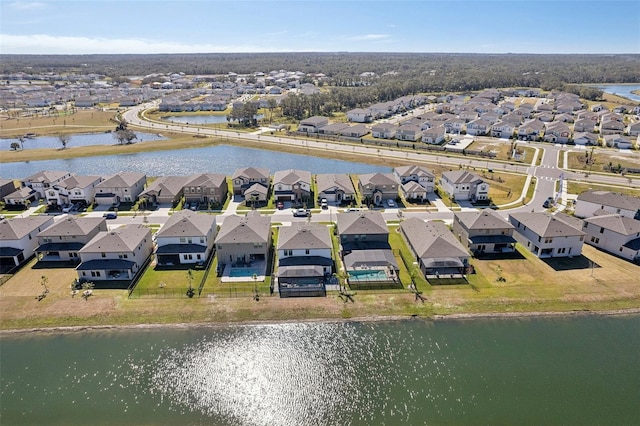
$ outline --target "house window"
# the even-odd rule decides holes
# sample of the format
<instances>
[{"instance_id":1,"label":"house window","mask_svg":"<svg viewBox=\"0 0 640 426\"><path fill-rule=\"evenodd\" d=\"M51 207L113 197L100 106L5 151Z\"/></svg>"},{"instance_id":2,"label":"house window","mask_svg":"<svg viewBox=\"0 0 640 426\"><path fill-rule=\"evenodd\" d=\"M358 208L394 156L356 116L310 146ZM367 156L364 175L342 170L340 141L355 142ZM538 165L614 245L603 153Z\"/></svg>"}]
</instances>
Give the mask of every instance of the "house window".
<instances>
[{"instance_id":1,"label":"house window","mask_svg":"<svg viewBox=\"0 0 640 426\"><path fill-rule=\"evenodd\" d=\"M201 188L199 187L197 187L196 190L197 193L200 193L201 192Z\"/></svg>"},{"instance_id":2,"label":"house window","mask_svg":"<svg viewBox=\"0 0 640 426\"><path fill-rule=\"evenodd\" d=\"M292 250L284 250L284 255L287 256L292 256Z\"/></svg>"},{"instance_id":3,"label":"house window","mask_svg":"<svg viewBox=\"0 0 640 426\"><path fill-rule=\"evenodd\" d=\"M125 253L119 253L118 256L120 259L127 259L128 257L129 256Z\"/></svg>"},{"instance_id":4,"label":"house window","mask_svg":"<svg viewBox=\"0 0 640 426\"><path fill-rule=\"evenodd\" d=\"M201 244L205 243L205 240L202 236L199 241L201 242L199 243L203 243Z\"/></svg>"},{"instance_id":5,"label":"house window","mask_svg":"<svg viewBox=\"0 0 640 426\"><path fill-rule=\"evenodd\" d=\"M310 254L310 250L308 249L306 249L305 252L306 255L309 255Z\"/></svg>"},{"instance_id":6,"label":"house window","mask_svg":"<svg viewBox=\"0 0 640 426\"><path fill-rule=\"evenodd\" d=\"M199 254L197 254L196 257L197 260L201 260L201 255Z\"/></svg>"},{"instance_id":7,"label":"house window","mask_svg":"<svg viewBox=\"0 0 640 426\"><path fill-rule=\"evenodd\" d=\"M254 243L254 248L262 248L262 243Z\"/></svg>"},{"instance_id":8,"label":"house window","mask_svg":"<svg viewBox=\"0 0 640 426\"><path fill-rule=\"evenodd\" d=\"M184 243L186 242L186 238L184 237L180 237L180 243Z\"/></svg>"},{"instance_id":9,"label":"house window","mask_svg":"<svg viewBox=\"0 0 640 426\"><path fill-rule=\"evenodd\" d=\"M192 238L188 238L187 241L190 245L192 242Z\"/></svg>"},{"instance_id":10,"label":"house window","mask_svg":"<svg viewBox=\"0 0 640 426\"><path fill-rule=\"evenodd\" d=\"M597 238L593 236L592 236L590 241L593 243L598 244L599 242L599 238Z\"/></svg>"},{"instance_id":11,"label":"house window","mask_svg":"<svg viewBox=\"0 0 640 426\"><path fill-rule=\"evenodd\" d=\"M554 239L550 238L545 238L545 244L549 244L553 242L551 241Z\"/></svg>"},{"instance_id":12,"label":"house window","mask_svg":"<svg viewBox=\"0 0 640 426\"><path fill-rule=\"evenodd\" d=\"M106 257L106 253L104 252L102 252L101 255L102 258L105 258Z\"/></svg>"},{"instance_id":13,"label":"house window","mask_svg":"<svg viewBox=\"0 0 640 426\"><path fill-rule=\"evenodd\" d=\"M604 229L602 226L600 229L600 233L603 234L604 233Z\"/></svg>"}]
</instances>

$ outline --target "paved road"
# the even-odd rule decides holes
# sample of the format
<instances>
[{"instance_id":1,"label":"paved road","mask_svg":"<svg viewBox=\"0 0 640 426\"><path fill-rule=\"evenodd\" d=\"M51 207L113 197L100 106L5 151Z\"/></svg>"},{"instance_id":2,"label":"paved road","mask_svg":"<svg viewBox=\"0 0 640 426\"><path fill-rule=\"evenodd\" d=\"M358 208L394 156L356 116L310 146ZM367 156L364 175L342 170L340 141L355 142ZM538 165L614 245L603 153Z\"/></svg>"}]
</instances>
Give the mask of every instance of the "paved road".
<instances>
[{"instance_id":1,"label":"paved road","mask_svg":"<svg viewBox=\"0 0 640 426\"><path fill-rule=\"evenodd\" d=\"M527 182L518 201L502 207L500 212L507 216L510 212L527 211L544 211L542 204L549 197L555 197L561 203L566 202L566 191L561 190L558 197L556 187L562 175L566 186L567 179L597 184L640 187L640 179L609 175L584 174L557 168L559 156L563 146L544 143L529 143L537 152L530 164L509 163L484 159L419 152L400 151L388 148L333 143L328 141L303 139L275 136L270 134L246 133L156 122L139 118L140 112L157 105L157 101L135 107L123 113L124 118L133 125L150 129L156 132L170 131L182 133L222 137L232 139L242 139L269 145L288 145L306 148L312 156L314 150L333 151L336 158L347 158L351 155L358 154L366 156L391 158L408 162L425 162L448 165L453 169L464 168L490 169L522 174L527 174ZM426 212L425 209L402 209L401 216L406 217L416 217L451 221L454 214L450 211ZM303 218L293 218L290 209L272 214L272 221L281 223L307 220ZM536 185L533 199L526 205L521 205L532 177L536 177ZM335 220L334 209L330 211L324 211L312 215L312 221L328 221ZM386 220L399 220L398 209L386 209L383 214ZM132 218L123 217L116 219L114 223L143 221L142 217ZM146 219L151 223L161 223L161 216L154 215ZM538 156L542 156L540 165L536 165Z\"/></svg>"}]
</instances>

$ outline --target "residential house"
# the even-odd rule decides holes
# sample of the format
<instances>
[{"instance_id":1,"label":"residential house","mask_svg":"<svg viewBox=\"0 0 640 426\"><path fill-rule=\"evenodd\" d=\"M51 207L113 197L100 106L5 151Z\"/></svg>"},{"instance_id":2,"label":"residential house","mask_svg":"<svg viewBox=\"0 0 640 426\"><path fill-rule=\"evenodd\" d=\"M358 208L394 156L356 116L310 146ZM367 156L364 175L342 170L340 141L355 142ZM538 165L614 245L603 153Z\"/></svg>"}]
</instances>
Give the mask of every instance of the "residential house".
<instances>
[{"instance_id":1,"label":"residential house","mask_svg":"<svg viewBox=\"0 0 640 426\"><path fill-rule=\"evenodd\" d=\"M108 177L97 185L96 184L95 203L99 205L117 205L121 202L134 203L137 199L144 189L146 182L146 175L134 172L124 172Z\"/></svg>"},{"instance_id":2,"label":"residential house","mask_svg":"<svg viewBox=\"0 0 640 426\"><path fill-rule=\"evenodd\" d=\"M611 120L607 121L602 121L600 127L600 134L602 135L623 134L625 130L625 126L623 122L615 120Z\"/></svg>"},{"instance_id":3,"label":"residential house","mask_svg":"<svg viewBox=\"0 0 640 426\"><path fill-rule=\"evenodd\" d=\"M372 126L371 130L373 138L388 139L393 139L396 134L397 126L392 124L386 123L382 123L380 124L376 124Z\"/></svg>"},{"instance_id":4,"label":"residential house","mask_svg":"<svg viewBox=\"0 0 640 426\"><path fill-rule=\"evenodd\" d=\"M271 244L271 221L269 216L262 216L256 211L251 211L245 216L240 216L234 215L226 216L221 226L215 239L218 262L220 264L226 264L242 266L256 262L264 263L265 267Z\"/></svg>"},{"instance_id":5,"label":"residential house","mask_svg":"<svg viewBox=\"0 0 640 426\"><path fill-rule=\"evenodd\" d=\"M396 286L399 281L398 274L399 268L388 241L389 231L381 212L370 210L355 212L345 212L337 215L336 227L340 242L340 254L349 277L349 282L352 287L364 286L372 284Z\"/></svg>"},{"instance_id":6,"label":"residential house","mask_svg":"<svg viewBox=\"0 0 640 426\"><path fill-rule=\"evenodd\" d=\"M175 207L179 202L183 195L183 188L190 178L186 176L161 176L148 185L144 191L140 193L139 198L151 204L170 204Z\"/></svg>"},{"instance_id":7,"label":"residential house","mask_svg":"<svg viewBox=\"0 0 640 426\"><path fill-rule=\"evenodd\" d=\"M426 193L432 193L434 190L435 176L431 170L423 166L415 165L409 165L405 166L399 166L394 169L394 174L399 181L403 184L410 182L416 182L425 189Z\"/></svg>"},{"instance_id":8,"label":"residential house","mask_svg":"<svg viewBox=\"0 0 640 426\"><path fill-rule=\"evenodd\" d=\"M348 120L352 122L363 123L368 123L372 121L372 116L371 111L359 108L350 110L346 114Z\"/></svg>"},{"instance_id":9,"label":"residential house","mask_svg":"<svg viewBox=\"0 0 640 426\"><path fill-rule=\"evenodd\" d=\"M464 246L476 254L509 253L515 251L515 245L516 241L513 237L514 226L501 217L498 213L491 209L484 209L479 211L459 212L455 212L452 228L454 234Z\"/></svg>"},{"instance_id":10,"label":"residential house","mask_svg":"<svg viewBox=\"0 0 640 426\"><path fill-rule=\"evenodd\" d=\"M331 203L355 202L356 194L351 178L346 174L318 174L315 176L316 182L316 186L318 193L318 198L324 198Z\"/></svg>"},{"instance_id":11,"label":"residential house","mask_svg":"<svg viewBox=\"0 0 640 426\"><path fill-rule=\"evenodd\" d=\"M327 117L314 116L301 121L298 127L298 132L314 133L318 133L321 128L328 125L329 121Z\"/></svg>"},{"instance_id":12,"label":"residential house","mask_svg":"<svg viewBox=\"0 0 640 426\"><path fill-rule=\"evenodd\" d=\"M23 187L19 189L4 197L3 198L7 206L18 206L26 208L32 203L38 200L39 196L38 192L31 188L27 187Z\"/></svg>"},{"instance_id":13,"label":"residential house","mask_svg":"<svg viewBox=\"0 0 640 426\"><path fill-rule=\"evenodd\" d=\"M334 136L339 136L342 132L350 127L347 123L338 122L336 123L332 123L322 127L318 131L319 134Z\"/></svg>"},{"instance_id":14,"label":"residential house","mask_svg":"<svg viewBox=\"0 0 640 426\"><path fill-rule=\"evenodd\" d=\"M506 121L499 121L491 126L491 136L501 138L511 138L513 135L515 130L515 126L513 123Z\"/></svg>"},{"instance_id":15,"label":"residential house","mask_svg":"<svg viewBox=\"0 0 640 426\"><path fill-rule=\"evenodd\" d=\"M603 136L603 141L605 146L614 148L623 149L629 149L633 147L633 141L627 137L617 134L608 134Z\"/></svg>"},{"instance_id":16,"label":"residential house","mask_svg":"<svg viewBox=\"0 0 640 426\"><path fill-rule=\"evenodd\" d=\"M312 199L311 194L311 173L307 171L292 169L276 171L273 180L274 197L276 201L290 201L296 203L308 203Z\"/></svg>"},{"instance_id":17,"label":"residential house","mask_svg":"<svg viewBox=\"0 0 640 426\"><path fill-rule=\"evenodd\" d=\"M247 200L253 200L253 202L266 203L269 186L269 170L265 168L246 167L244 168L236 169L231 178L234 196L243 196ZM261 185L264 189L259 188L254 185Z\"/></svg>"},{"instance_id":18,"label":"residential house","mask_svg":"<svg viewBox=\"0 0 640 426\"><path fill-rule=\"evenodd\" d=\"M435 221L425 221L414 217L403 221L400 225L400 230L404 238L414 255L420 269L427 279L457 277L464 276L469 263L470 256L468 251L455 237L444 223Z\"/></svg>"},{"instance_id":19,"label":"residential house","mask_svg":"<svg viewBox=\"0 0 640 426\"><path fill-rule=\"evenodd\" d=\"M640 220L640 197L635 197L630 195L608 191L587 191L578 195L575 204L575 216L581 218L587 218L598 215L617 214Z\"/></svg>"},{"instance_id":20,"label":"residential house","mask_svg":"<svg viewBox=\"0 0 640 426\"><path fill-rule=\"evenodd\" d=\"M458 118L452 118L442 122L442 123L447 133L451 133L460 134L462 130L463 130L465 125L465 121Z\"/></svg>"},{"instance_id":21,"label":"residential house","mask_svg":"<svg viewBox=\"0 0 640 426\"><path fill-rule=\"evenodd\" d=\"M64 171L40 171L20 181L20 187L28 187L37 192L37 198L42 199L46 198L45 191L52 185L70 177L71 177L71 173Z\"/></svg>"},{"instance_id":22,"label":"residential house","mask_svg":"<svg viewBox=\"0 0 640 426\"><path fill-rule=\"evenodd\" d=\"M595 128L595 122L592 120L585 118L584 119L580 119L574 122L574 132L594 132Z\"/></svg>"},{"instance_id":23,"label":"residential house","mask_svg":"<svg viewBox=\"0 0 640 426\"><path fill-rule=\"evenodd\" d=\"M400 182L394 174L388 173L371 173L369 174L363 174L359 175L359 191L364 200L365 204L371 204L380 205L387 200L394 200L398 197L398 193Z\"/></svg>"},{"instance_id":24,"label":"residential house","mask_svg":"<svg viewBox=\"0 0 640 426\"><path fill-rule=\"evenodd\" d=\"M13 193L17 190L15 183L15 181L11 179L4 179L0 178L0 198L5 199L3 198Z\"/></svg>"},{"instance_id":25,"label":"residential house","mask_svg":"<svg viewBox=\"0 0 640 426\"><path fill-rule=\"evenodd\" d=\"M640 135L640 122L631 123L631 121L628 126L626 128L626 133L630 136L636 136Z\"/></svg>"},{"instance_id":26,"label":"residential house","mask_svg":"<svg viewBox=\"0 0 640 426\"><path fill-rule=\"evenodd\" d=\"M185 202L192 203L194 202L206 205L213 204L223 204L227 198L228 190L228 185L226 176L222 174L203 173L190 176L188 181L184 184L183 191Z\"/></svg>"},{"instance_id":27,"label":"residential house","mask_svg":"<svg viewBox=\"0 0 640 426\"><path fill-rule=\"evenodd\" d=\"M618 214L596 216L585 219L582 229L586 234L586 243L615 255L631 261L640 261L640 220Z\"/></svg>"},{"instance_id":28,"label":"residential house","mask_svg":"<svg viewBox=\"0 0 640 426\"><path fill-rule=\"evenodd\" d=\"M83 203L88 205L93 203L95 196L96 187L103 179L99 176L80 176L74 175L63 180L63 181L53 184L44 192L47 200L47 204L54 205L62 205L72 203Z\"/></svg>"},{"instance_id":29,"label":"residential house","mask_svg":"<svg viewBox=\"0 0 640 426\"><path fill-rule=\"evenodd\" d=\"M100 232L107 232L107 227L106 220L101 217L86 217L68 216L61 220L56 222L40 232L37 236L38 242L38 246L35 250L38 261L53 262L80 262L79 250Z\"/></svg>"},{"instance_id":30,"label":"residential house","mask_svg":"<svg viewBox=\"0 0 640 426\"><path fill-rule=\"evenodd\" d=\"M518 139L525 140L535 140L543 135L544 127L544 123L537 119L530 119L521 124L518 128Z\"/></svg>"},{"instance_id":31,"label":"residential house","mask_svg":"<svg viewBox=\"0 0 640 426\"><path fill-rule=\"evenodd\" d=\"M579 132L574 134L573 140L576 145L598 145L599 138L597 134L589 132Z\"/></svg>"},{"instance_id":32,"label":"residential house","mask_svg":"<svg viewBox=\"0 0 640 426\"><path fill-rule=\"evenodd\" d=\"M424 143L437 145L442 144L445 140L445 135L446 131L445 126L442 125L427 129L422 132L422 137L421 139Z\"/></svg>"},{"instance_id":33,"label":"residential house","mask_svg":"<svg viewBox=\"0 0 640 426\"><path fill-rule=\"evenodd\" d=\"M443 172L440 181L442 189L453 200L462 201L466 200L473 201L485 201L489 200L489 185L481 178L477 174L463 170Z\"/></svg>"},{"instance_id":34,"label":"residential house","mask_svg":"<svg viewBox=\"0 0 640 426\"><path fill-rule=\"evenodd\" d=\"M369 133L369 129L363 124L359 124L355 125L349 126L341 130L340 135L344 137L355 138L361 138Z\"/></svg>"},{"instance_id":35,"label":"residential house","mask_svg":"<svg viewBox=\"0 0 640 426\"><path fill-rule=\"evenodd\" d=\"M585 234L582 230L575 227L567 221L562 219L560 215L552 215L546 212L523 212L509 214L509 222L514 226L515 230L514 237L518 242L535 255L541 258L579 256L581 253Z\"/></svg>"},{"instance_id":36,"label":"residential house","mask_svg":"<svg viewBox=\"0 0 640 426\"><path fill-rule=\"evenodd\" d=\"M25 217L18 217L0 220L0 273L6 273L23 264L33 256L38 245L37 235L49 226L53 224L54 220L53 216L42 215Z\"/></svg>"},{"instance_id":37,"label":"residential house","mask_svg":"<svg viewBox=\"0 0 640 426\"><path fill-rule=\"evenodd\" d=\"M414 142L419 140L422 136L422 131L420 127L412 124L404 124L399 126L396 130L395 137L396 139L406 141L410 141Z\"/></svg>"},{"instance_id":38,"label":"residential house","mask_svg":"<svg viewBox=\"0 0 640 426\"><path fill-rule=\"evenodd\" d=\"M95 236L78 251L81 263L76 267L78 278L82 282L89 281L102 287L110 281L117 281L119 286L122 282L126 285L134 279L137 274L141 273L150 258L153 248L150 227L138 224L128 224L109 231L100 232Z\"/></svg>"},{"instance_id":39,"label":"residential house","mask_svg":"<svg viewBox=\"0 0 640 426\"><path fill-rule=\"evenodd\" d=\"M215 215L199 214L190 210L182 210L174 213L156 234L156 244L155 257L158 265L166 266L190 264L204 264L214 251L214 243L217 231Z\"/></svg>"},{"instance_id":40,"label":"residential house","mask_svg":"<svg viewBox=\"0 0 640 426\"><path fill-rule=\"evenodd\" d=\"M278 257L278 266L277 275L279 293L281 297L302 296L326 296L325 282L330 278L333 271L332 242L328 228L324 225L312 223L295 223L290 226L281 226L279 229L277 249Z\"/></svg>"},{"instance_id":41,"label":"residential house","mask_svg":"<svg viewBox=\"0 0 640 426\"><path fill-rule=\"evenodd\" d=\"M472 121L471 121L466 124L466 130L467 134L472 135L486 135L490 131L492 124L491 122L481 119L477 119Z\"/></svg>"},{"instance_id":42,"label":"residential house","mask_svg":"<svg viewBox=\"0 0 640 426\"><path fill-rule=\"evenodd\" d=\"M571 131L568 125L563 122L555 121L551 123L545 124L544 141L554 143L567 143L571 135Z\"/></svg>"}]
</instances>

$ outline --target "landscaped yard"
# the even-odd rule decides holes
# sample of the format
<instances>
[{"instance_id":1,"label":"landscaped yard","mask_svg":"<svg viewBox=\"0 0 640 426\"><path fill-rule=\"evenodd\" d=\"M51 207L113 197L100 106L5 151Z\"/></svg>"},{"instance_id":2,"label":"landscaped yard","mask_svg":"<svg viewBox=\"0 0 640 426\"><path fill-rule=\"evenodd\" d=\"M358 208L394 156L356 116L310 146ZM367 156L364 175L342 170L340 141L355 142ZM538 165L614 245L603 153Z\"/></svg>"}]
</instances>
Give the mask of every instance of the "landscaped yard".
<instances>
[{"instance_id":1,"label":"landscaped yard","mask_svg":"<svg viewBox=\"0 0 640 426\"><path fill-rule=\"evenodd\" d=\"M611 166L615 168L619 165L622 169L627 168L631 168L640 169L640 152L625 154L621 154L614 152L595 151L593 155L593 164L588 164L586 160L591 154L591 150L587 150L583 152L570 152L568 155L568 168L576 170L581 170L595 172L607 172L605 166Z\"/></svg>"}]
</instances>

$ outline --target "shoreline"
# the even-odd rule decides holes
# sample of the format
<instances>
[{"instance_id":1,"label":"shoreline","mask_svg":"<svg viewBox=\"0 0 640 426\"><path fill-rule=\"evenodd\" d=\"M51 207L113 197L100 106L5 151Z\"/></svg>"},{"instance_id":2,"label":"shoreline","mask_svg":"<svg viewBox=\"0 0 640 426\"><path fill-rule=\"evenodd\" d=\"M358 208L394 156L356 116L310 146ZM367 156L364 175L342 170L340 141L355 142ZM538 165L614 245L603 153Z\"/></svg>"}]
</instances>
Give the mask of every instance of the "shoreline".
<instances>
[{"instance_id":1,"label":"shoreline","mask_svg":"<svg viewBox=\"0 0 640 426\"><path fill-rule=\"evenodd\" d=\"M462 320L505 319L578 317L591 316L627 316L640 315L640 308L596 311L590 310L554 311L476 313L464 313L426 317L416 315L402 316L397 315L389 316L380 316L358 317L345 319L329 318L300 319L276 321L265 321L211 322L206 323L200 322L190 323L186 322L178 323L146 323L123 325L64 326L27 328L23 329L6 329L0 330L0 337L22 335L30 333L47 334L58 334L101 331L147 330L178 329L217 328L274 325L285 324L378 322L410 321L417 320L437 322Z\"/></svg>"}]
</instances>

